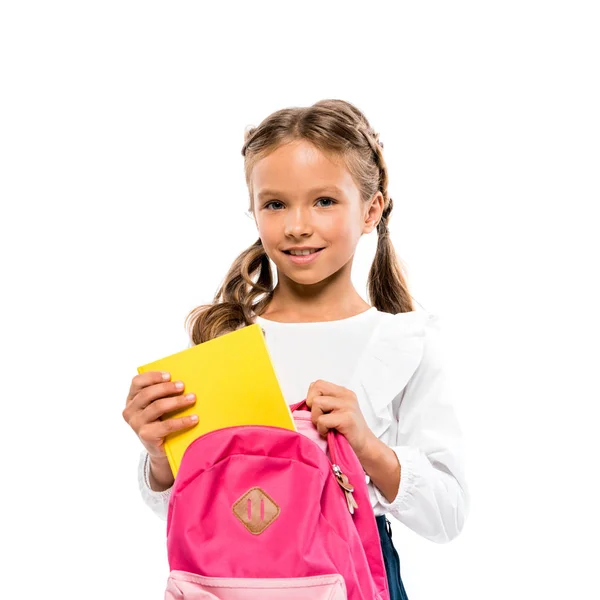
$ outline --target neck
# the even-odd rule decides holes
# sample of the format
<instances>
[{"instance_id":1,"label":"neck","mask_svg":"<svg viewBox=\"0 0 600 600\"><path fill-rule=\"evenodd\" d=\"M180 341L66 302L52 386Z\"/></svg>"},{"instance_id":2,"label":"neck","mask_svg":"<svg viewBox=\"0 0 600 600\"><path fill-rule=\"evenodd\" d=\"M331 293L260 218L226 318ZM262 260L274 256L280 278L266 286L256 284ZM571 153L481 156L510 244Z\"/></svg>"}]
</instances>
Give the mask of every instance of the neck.
<instances>
[{"instance_id":1,"label":"neck","mask_svg":"<svg viewBox=\"0 0 600 600\"><path fill-rule=\"evenodd\" d=\"M349 279L344 281L323 281L316 284L303 285L283 277L278 279L278 283L274 290L272 299L261 315L266 318L292 322L303 322L326 321L344 319L358 314L370 308L369 304L359 295Z\"/></svg>"}]
</instances>

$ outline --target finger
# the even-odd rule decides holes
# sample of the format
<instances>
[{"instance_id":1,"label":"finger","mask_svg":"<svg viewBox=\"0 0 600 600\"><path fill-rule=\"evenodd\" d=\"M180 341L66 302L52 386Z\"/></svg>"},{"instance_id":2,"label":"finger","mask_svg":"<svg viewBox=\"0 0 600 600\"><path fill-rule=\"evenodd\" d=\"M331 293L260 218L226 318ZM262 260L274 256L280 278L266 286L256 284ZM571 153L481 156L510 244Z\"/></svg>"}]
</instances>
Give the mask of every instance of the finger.
<instances>
[{"instance_id":1,"label":"finger","mask_svg":"<svg viewBox=\"0 0 600 600\"><path fill-rule=\"evenodd\" d=\"M322 395L320 396L315 396L312 400L312 406L311 410L314 408L318 408L322 413L326 413L344 408L345 404L341 402L339 398L331 396Z\"/></svg>"},{"instance_id":2,"label":"finger","mask_svg":"<svg viewBox=\"0 0 600 600\"><path fill-rule=\"evenodd\" d=\"M126 400L126 404L130 403L141 390L149 386L167 381L170 379L170 374L159 371L151 371L139 374L133 377L131 383L129 392Z\"/></svg>"},{"instance_id":3,"label":"finger","mask_svg":"<svg viewBox=\"0 0 600 600\"><path fill-rule=\"evenodd\" d=\"M337 409L340 409L339 399L327 396L317 396L312 399L311 418L312 423L316 426L322 415L329 414Z\"/></svg>"},{"instance_id":4,"label":"finger","mask_svg":"<svg viewBox=\"0 0 600 600\"><path fill-rule=\"evenodd\" d=\"M183 429L190 428L198 424L197 415L190 415L185 417L173 418L155 422L158 430L158 435L162 438L169 434Z\"/></svg>"},{"instance_id":5,"label":"finger","mask_svg":"<svg viewBox=\"0 0 600 600\"><path fill-rule=\"evenodd\" d=\"M321 401L322 396L317 396L313 398L311 404L311 420L316 427L319 417L329 411L328 410Z\"/></svg>"},{"instance_id":6,"label":"finger","mask_svg":"<svg viewBox=\"0 0 600 600\"><path fill-rule=\"evenodd\" d=\"M315 397L319 395L314 386L315 386L315 382L312 382L309 386L306 396L305 400L306 404L309 409L312 408L312 404Z\"/></svg>"},{"instance_id":7,"label":"finger","mask_svg":"<svg viewBox=\"0 0 600 600\"><path fill-rule=\"evenodd\" d=\"M336 393L332 394L328 393L327 389L331 390L332 388L328 387L327 382L322 382L319 380L311 383L308 389L306 399L306 404L310 409L315 399L324 396L336 397L340 395ZM335 386L333 387L337 388L340 386Z\"/></svg>"},{"instance_id":8,"label":"finger","mask_svg":"<svg viewBox=\"0 0 600 600\"><path fill-rule=\"evenodd\" d=\"M194 394L186 394L173 397L159 399L151 403L142 411L141 418L142 424L149 423L157 420L164 415L181 410L193 405L196 401L196 398Z\"/></svg>"},{"instance_id":9,"label":"finger","mask_svg":"<svg viewBox=\"0 0 600 600\"><path fill-rule=\"evenodd\" d=\"M308 390L305 401L307 406L311 412L311 419L312 423L316 426L316 422L318 418L322 412L319 408L314 406L314 402L318 394L314 389L313 385L315 384L311 383Z\"/></svg>"},{"instance_id":10,"label":"finger","mask_svg":"<svg viewBox=\"0 0 600 600\"><path fill-rule=\"evenodd\" d=\"M140 421L146 422L142 414L145 408L157 400L182 394L182 389L177 387L177 382L167 382L163 383L155 383L141 389L138 393L132 400L128 402L122 413L124 420L137 432L140 425Z\"/></svg>"},{"instance_id":11,"label":"finger","mask_svg":"<svg viewBox=\"0 0 600 600\"><path fill-rule=\"evenodd\" d=\"M345 387L334 384L334 383L319 379L313 382L309 388L317 392L321 395L325 395L336 396L342 395L348 391Z\"/></svg>"},{"instance_id":12,"label":"finger","mask_svg":"<svg viewBox=\"0 0 600 600\"><path fill-rule=\"evenodd\" d=\"M157 421L144 425L140 430L138 435L143 442L159 445L166 436L172 433L193 427L197 425L198 421L191 416L169 419L162 421Z\"/></svg>"},{"instance_id":13,"label":"finger","mask_svg":"<svg viewBox=\"0 0 600 600\"><path fill-rule=\"evenodd\" d=\"M311 409L311 420L314 425L317 426L320 417L324 414L320 407L316 405L313 404L312 408Z\"/></svg>"},{"instance_id":14,"label":"finger","mask_svg":"<svg viewBox=\"0 0 600 600\"><path fill-rule=\"evenodd\" d=\"M327 414L324 414L320 416L316 424L317 429L319 433L322 437L326 437L330 429L335 429L339 427L340 421L339 416L335 413L331 413Z\"/></svg>"},{"instance_id":15,"label":"finger","mask_svg":"<svg viewBox=\"0 0 600 600\"><path fill-rule=\"evenodd\" d=\"M144 409L156 400L182 394L185 390L185 385L179 381L168 381L170 382L158 383L142 388L129 404L132 409L138 411Z\"/></svg>"}]
</instances>

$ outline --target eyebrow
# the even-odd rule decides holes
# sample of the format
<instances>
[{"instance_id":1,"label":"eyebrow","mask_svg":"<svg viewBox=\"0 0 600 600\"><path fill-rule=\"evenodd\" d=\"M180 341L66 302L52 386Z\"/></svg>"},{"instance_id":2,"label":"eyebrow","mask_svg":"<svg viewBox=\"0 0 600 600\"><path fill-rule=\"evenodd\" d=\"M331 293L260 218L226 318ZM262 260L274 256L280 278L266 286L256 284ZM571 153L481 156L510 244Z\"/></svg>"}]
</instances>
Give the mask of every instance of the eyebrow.
<instances>
[{"instance_id":1,"label":"eyebrow","mask_svg":"<svg viewBox=\"0 0 600 600\"><path fill-rule=\"evenodd\" d=\"M313 188L308 191L309 195L327 192L336 194L340 195L344 193L337 186L325 186L323 187ZM258 193L257 197L258 201L267 196L284 196L285 194L275 190L271 190L265 189Z\"/></svg>"}]
</instances>

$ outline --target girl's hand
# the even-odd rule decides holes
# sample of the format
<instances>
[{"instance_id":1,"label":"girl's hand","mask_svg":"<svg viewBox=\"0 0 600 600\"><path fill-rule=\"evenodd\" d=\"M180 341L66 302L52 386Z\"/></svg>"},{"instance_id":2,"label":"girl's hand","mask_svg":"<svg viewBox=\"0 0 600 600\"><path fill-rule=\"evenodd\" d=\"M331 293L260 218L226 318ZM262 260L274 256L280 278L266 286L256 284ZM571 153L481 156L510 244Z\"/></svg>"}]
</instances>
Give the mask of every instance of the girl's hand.
<instances>
[{"instance_id":1,"label":"girl's hand","mask_svg":"<svg viewBox=\"0 0 600 600\"><path fill-rule=\"evenodd\" d=\"M166 413L191 406L196 401L195 397L188 399L181 393L184 388L183 384L177 388L177 382L169 382L170 374L165 381L162 372L153 371L140 374L133 377L123 414L123 418L135 432L146 449L151 459L166 459L166 454L164 448L164 439L167 434L194 426L198 423L191 416L180 418L172 418L161 421L160 417Z\"/></svg>"},{"instance_id":2,"label":"girl's hand","mask_svg":"<svg viewBox=\"0 0 600 600\"><path fill-rule=\"evenodd\" d=\"M375 436L368 426L360 409L357 398L355 393L348 389L322 380L317 380L309 386L306 401L307 406L311 409L312 421L317 428L321 436L325 437L330 429L335 429L345 436L355 453L359 456L363 453L368 444Z\"/></svg>"}]
</instances>

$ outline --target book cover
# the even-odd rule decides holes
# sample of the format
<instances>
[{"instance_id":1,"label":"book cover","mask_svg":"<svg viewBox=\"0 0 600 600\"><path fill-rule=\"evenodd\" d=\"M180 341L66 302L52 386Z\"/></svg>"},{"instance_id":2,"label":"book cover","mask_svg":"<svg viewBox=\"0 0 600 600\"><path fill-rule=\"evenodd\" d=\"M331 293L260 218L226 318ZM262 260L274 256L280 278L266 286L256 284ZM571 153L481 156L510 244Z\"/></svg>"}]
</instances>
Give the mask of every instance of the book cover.
<instances>
[{"instance_id":1,"label":"book cover","mask_svg":"<svg viewBox=\"0 0 600 600\"><path fill-rule=\"evenodd\" d=\"M171 373L171 381L182 381L185 387L180 394L194 393L197 397L194 405L165 414L161 419L187 416L193 414L198 414L198 423L193 427L167 435L165 439L165 451L174 476L176 476L186 448L198 437L215 430L238 425L271 425L297 431L290 409L280 388L260 325L253 324L138 367L137 372L164 371Z\"/></svg>"}]
</instances>

